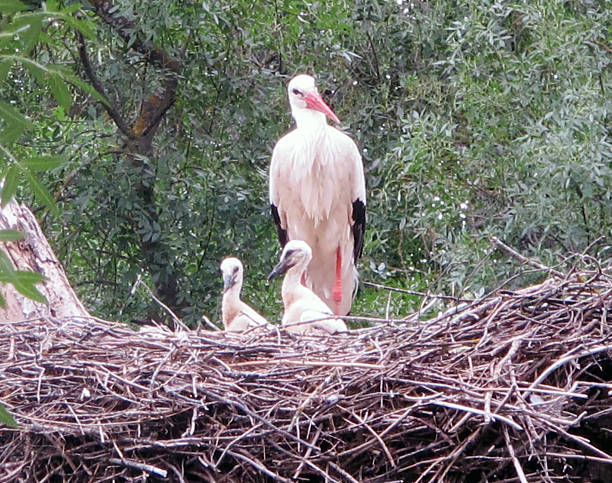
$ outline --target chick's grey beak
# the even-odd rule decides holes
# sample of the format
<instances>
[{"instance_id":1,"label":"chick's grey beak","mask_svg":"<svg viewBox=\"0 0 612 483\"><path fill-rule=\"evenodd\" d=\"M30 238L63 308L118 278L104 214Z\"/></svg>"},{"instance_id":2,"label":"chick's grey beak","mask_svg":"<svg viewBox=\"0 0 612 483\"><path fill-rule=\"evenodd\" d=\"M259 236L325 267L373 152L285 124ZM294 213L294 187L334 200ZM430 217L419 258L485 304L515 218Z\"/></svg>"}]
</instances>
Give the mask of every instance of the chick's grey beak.
<instances>
[{"instance_id":1,"label":"chick's grey beak","mask_svg":"<svg viewBox=\"0 0 612 483\"><path fill-rule=\"evenodd\" d=\"M279 263L275 266L266 279L270 280L279 276L280 275L284 274L290 267L289 263L284 259L281 259Z\"/></svg>"},{"instance_id":2,"label":"chick's grey beak","mask_svg":"<svg viewBox=\"0 0 612 483\"><path fill-rule=\"evenodd\" d=\"M235 275L231 274L224 274L223 276L223 280L224 284L223 287L223 291L224 293L228 290L235 284L236 280L236 279Z\"/></svg>"}]
</instances>

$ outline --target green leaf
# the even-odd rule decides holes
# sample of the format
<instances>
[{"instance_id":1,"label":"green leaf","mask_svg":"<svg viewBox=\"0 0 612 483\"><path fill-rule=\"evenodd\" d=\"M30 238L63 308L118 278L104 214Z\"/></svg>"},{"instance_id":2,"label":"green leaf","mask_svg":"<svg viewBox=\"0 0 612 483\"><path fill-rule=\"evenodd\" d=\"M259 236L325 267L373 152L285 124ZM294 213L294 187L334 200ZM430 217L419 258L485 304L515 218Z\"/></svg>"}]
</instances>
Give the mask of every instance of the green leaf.
<instances>
[{"instance_id":1,"label":"green leaf","mask_svg":"<svg viewBox=\"0 0 612 483\"><path fill-rule=\"evenodd\" d=\"M9 145L13 143L18 140L22 136L23 131L20 127L14 124L9 124L4 126L4 127L0 133L0 139L3 144Z\"/></svg>"},{"instance_id":2,"label":"green leaf","mask_svg":"<svg viewBox=\"0 0 612 483\"><path fill-rule=\"evenodd\" d=\"M45 297L33 284L39 282L31 282L25 277L19 276L12 282L16 290L23 295L30 299L40 303L48 303ZM25 272L16 272L16 274L22 274Z\"/></svg>"},{"instance_id":3,"label":"green leaf","mask_svg":"<svg viewBox=\"0 0 612 483\"><path fill-rule=\"evenodd\" d=\"M17 428L18 426L13 417L6 409L1 403L0 405L0 423L10 427ZM5 306L4 301L0 295L0 305Z\"/></svg>"},{"instance_id":4,"label":"green leaf","mask_svg":"<svg viewBox=\"0 0 612 483\"><path fill-rule=\"evenodd\" d=\"M61 13L64 14L70 15L80 10L81 6L82 5L78 2L71 5L69 5L65 7L61 10Z\"/></svg>"},{"instance_id":5,"label":"green leaf","mask_svg":"<svg viewBox=\"0 0 612 483\"><path fill-rule=\"evenodd\" d=\"M49 11L53 11L58 10L59 6L57 1L55 0L47 0L45 3L45 10Z\"/></svg>"},{"instance_id":6,"label":"green leaf","mask_svg":"<svg viewBox=\"0 0 612 483\"><path fill-rule=\"evenodd\" d=\"M20 11L26 10L27 6L23 3L17 0L0 0L0 13L8 15Z\"/></svg>"},{"instance_id":7,"label":"green leaf","mask_svg":"<svg viewBox=\"0 0 612 483\"><path fill-rule=\"evenodd\" d=\"M66 22L70 26L77 30L81 33L88 39L95 39L96 37L95 25L89 18L79 19L69 15L67 11L69 7L62 11L62 17ZM80 9L81 5L77 3L72 5L72 7L76 7L76 10Z\"/></svg>"},{"instance_id":8,"label":"green leaf","mask_svg":"<svg viewBox=\"0 0 612 483\"><path fill-rule=\"evenodd\" d=\"M14 275L15 271L13 267L12 263L8 257L4 252L5 251L0 250L0 274L4 275L5 280L13 280Z\"/></svg>"},{"instance_id":9,"label":"green leaf","mask_svg":"<svg viewBox=\"0 0 612 483\"><path fill-rule=\"evenodd\" d=\"M49 81L49 85L54 97L60 106L67 112L70 108L72 104L72 97L70 92L65 82L61 76L61 74L50 75Z\"/></svg>"},{"instance_id":10,"label":"green leaf","mask_svg":"<svg viewBox=\"0 0 612 483\"><path fill-rule=\"evenodd\" d=\"M23 43L23 47L22 54L31 52L30 51L38 42L42 27L42 21L44 17L37 15L26 15L17 17L14 23L14 26L21 27L26 27L19 33L17 38Z\"/></svg>"},{"instance_id":11,"label":"green leaf","mask_svg":"<svg viewBox=\"0 0 612 483\"><path fill-rule=\"evenodd\" d=\"M6 308L6 303L4 298L0 292L0 307L4 309Z\"/></svg>"},{"instance_id":12,"label":"green leaf","mask_svg":"<svg viewBox=\"0 0 612 483\"><path fill-rule=\"evenodd\" d=\"M18 169L17 165L12 165L8 170L6 174L4 179L4 183L0 197L0 202L1 206L5 206L12 198L15 194L17 190L18 182Z\"/></svg>"},{"instance_id":13,"label":"green leaf","mask_svg":"<svg viewBox=\"0 0 612 483\"><path fill-rule=\"evenodd\" d=\"M33 171L42 171L54 169L62 165L65 161L65 157L61 156L31 156L30 158L21 160L21 163L29 169Z\"/></svg>"},{"instance_id":14,"label":"green leaf","mask_svg":"<svg viewBox=\"0 0 612 483\"><path fill-rule=\"evenodd\" d=\"M25 235L21 232L17 230L9 229L3 229L5 230L0 230L0 242L14 242L23 239Z\"/></svg>"},{"instance_id":15,"label":"green leaf","mask_svg":"<svg viewBox=\"0 0 612 483\"><path fill-rule=\"evenodd\" d=\"M12 67L13 61L12 59L4 59L0 60L0 83L5 82L11 67Z\"/></svg>"},{"instance_id":16,"label":"green leaf","mask_svg":"<svg viewBox=\"0 0 612 483\"><path fill-rule=\"evenodd\" d=\"M18 137L24 131L33 128L31 124L24 116L8 103L0 101L0 117L6 121L7 127L11 132L14 131L14 135ZM6 144L6 139L3 139Z\"/></svg>"},{"instance_id":17,"label":"green leaf","mask_svg":"<svg viewBox=\"0 0 612 483\"><path fill-rule=\"evenodd\" d=\"M14 282L14 273L9 272L5 272L1 270L0 271L0 283L9 284L13 284Z\"/></svg>"},{"instance_id":18,"label":"green leaf","mask_svg":"<svg viewBox=\"0 0 612 483\"><path fill-rule=\"evenodd\" d=\"M19 271L15 271L15 276L17 280L23 283L30 284L40 283L46 280L46 277L39 272L31 271L17 270Z\"/></svg>"},{"instance_id":19,"label":"green leaf","mask_svg":"<svg viewBox=\"0 0 612 483\"><path fill-rule=\"evenodd\" d=\"M51 212L57 216L59 215L59 211L53 198L49 192L38 180L30 170L24 169L23 171L26 175L28 179L30 185L37 199L42 203L49 208Z\"/></svg>"},{"instance_id":20,"label":"green leaf","mask_svg":"<svg viewBox=\"0 0 612 483\"><path fill-rule=\"evenodd\" d=\"M23 58L25 59L21 59L23 65L39 84L45 85L45 76L47 75L48 71L45 66L33 61Z\"/></svg>"},{"instance_id":21,"label":"green leaf","mask_svg":"<svg viewBox=\"0 0 612 483\"><path fill-rule=\"evenodd\" d=\"M81 79L77 76L71 73L64 73L63 75L64 79L90 95L99 101L107 105L108 105L107 99L103 96L89 84Z\"/></svg>"}]
</instances>

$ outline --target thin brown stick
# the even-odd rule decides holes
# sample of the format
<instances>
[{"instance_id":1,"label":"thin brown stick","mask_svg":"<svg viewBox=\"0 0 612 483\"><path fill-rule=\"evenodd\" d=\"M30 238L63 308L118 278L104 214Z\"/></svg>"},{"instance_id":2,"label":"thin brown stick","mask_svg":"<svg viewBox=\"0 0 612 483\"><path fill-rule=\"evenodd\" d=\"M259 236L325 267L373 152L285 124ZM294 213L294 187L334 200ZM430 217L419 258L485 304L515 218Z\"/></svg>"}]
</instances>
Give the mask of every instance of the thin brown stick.
<instances>
[{"instance_id":1,"label":"thin brown stick","mask_svg":"<svg viewBox=\"0 0 612 483\"><path fill-rule=\"evenodd\" d=\"M503 433L507 448L511 458L519 479L521 483L528 483L528 481L518 459L516 455L509 436L507 427L503 427Z\"/></svg>"},{"instance_id":2,"label":"thin brown stick","mask_svg":"<svg viewBox=\"0 0 612 483\"><path fill-rule=\"evenodd\" d=\"M109 458L108 463L128 467L164 478L168 477L167 476L167 471L148 464L141 463L134 461L124 459L114 458Z\"/></svg>"},{"instance_id":3,"label":"thin brown stick","mask_svg":"<svg viewBox=\"0 0 612 483\"><path fill-rule=\"evenodd\" d=\"M79 32L77 34L79 56L84 68L85 74L95 89L105 101L102 105L123 135L127 137L132 137L132 134L118 108L115 104L107 95L97 75L96 75L89 56L86 45L84 36Z\"/></svg>"},{"instance_id":4,"label":"thin brown stick","mask_svg":"<svg viewBox=\"0 0 612 483\"><path fill-rule=\"evenodd\" d=\"M563 278L564 275L560 272L545 265L535 260L526 257L522 255L504 243L498 238L492 235L491 240L494 245L495 246L518 260L522 263L526 265L532 266L539 269L544 270L558 277Z\"/></svg>"}]
</instances>

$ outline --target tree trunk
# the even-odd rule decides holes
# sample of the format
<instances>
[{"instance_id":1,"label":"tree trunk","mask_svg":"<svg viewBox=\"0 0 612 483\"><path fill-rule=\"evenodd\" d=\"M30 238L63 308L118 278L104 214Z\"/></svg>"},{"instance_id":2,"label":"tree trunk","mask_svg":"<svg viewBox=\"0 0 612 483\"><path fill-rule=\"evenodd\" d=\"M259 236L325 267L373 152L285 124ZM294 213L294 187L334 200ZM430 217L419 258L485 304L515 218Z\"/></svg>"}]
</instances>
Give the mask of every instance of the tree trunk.
<instances>
[{"instance_id":1,"label":"tree trunk","mask_svg":"<svg viewBox=\"0 0 612 483\"><path fill-rule=\"evenodd\" d=\"M141 173L139 182L134 183L133 189L139 199L142 210L134 212L134 217L144 217L146 224L159 226L160 211L155 202L156 174L143 160L153 158L153 138L162 120L175 101L182 62L171 55L163 49L149 42L141 31L137 23L127 17L121 15L120 9L116 8L113 3L103 0L91 0L95 13L132 49L142 54L150 66L157 70L158 76L154 81L157 85L148 97L140 102L140 111L133 122L128 122L129 116L122 112L121 106L107 95L105 87L100 80L88 54L83 35L79 34L79 54L86 78L98 92L102 96L108 101L103 105L119 130L124 139L122 150L130 166ZM180 314L185 302L179 302L179 279L181 274L176 271L174 257L164 232L162 229L157 237L153 239L135 231L134 236L138 239L143 267L155 278L155 292L158 297L175 312ZM165 317L156 306L152 306L148 318L159 319Z\"/></svg>"},{"instance_id":2,"label":"tree trunk","mask_svg":"<svg viewBox=\"0 0 612 483\"><path fill-rule=\"evenodd\" d=\"M0 284L0 290L6 302L6 308L0 308L0 321L16 322L27 319L41 317L89 316L87 311L72 289L63 268L49 244L32 212L25 205L12 201L0 210L0 229L12 229L21 231L26 237L18 242L7 242L2 245L3 250L11 260L16 270L22 270L38 272L45 276L46 280L42 283L37 285L38 290L46 297L48 304L44 304L33 301L21 294L10 284Z\"/></svg>"}]
</instances>

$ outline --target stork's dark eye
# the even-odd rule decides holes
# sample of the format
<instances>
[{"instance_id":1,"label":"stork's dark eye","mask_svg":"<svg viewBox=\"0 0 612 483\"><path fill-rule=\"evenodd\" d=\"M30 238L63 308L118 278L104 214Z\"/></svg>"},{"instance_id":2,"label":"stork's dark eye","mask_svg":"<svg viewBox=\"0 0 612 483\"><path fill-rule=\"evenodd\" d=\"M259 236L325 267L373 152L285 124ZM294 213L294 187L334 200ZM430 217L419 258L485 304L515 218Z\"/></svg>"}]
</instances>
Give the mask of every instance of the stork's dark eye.
<instances>
[{"instance_id":1,"label":"stork's dark eye","mask_svg":"<svg viewBox=\"0 0 612 483\"><path fill-rule=\"evenodd\" d=\"M287 251L286 250L285 257L285 258L289 257L293 254L295 250L291 249Z\"/></svg>"},{"instance_id":2,"label":"stork's dark eye","mask_svg":"<svg viewBox=\"0 0 612 483\"><path fill-rule=\"evenodd\" d=\"M292 91L293 94L297 95L302 96L301 90L300 92L298 89L294 88Z\"/></svg>"},{"instance_id":3,"label":"stork's dark eye","mask_svg":"<svg viewBox=\"0 0 612 483\"><path fill-rule=\"evenodd\" d=\"M234 274L238 272L239 268L237 266L233 268L233 272Z\"/></svg>"}]
</instances>

